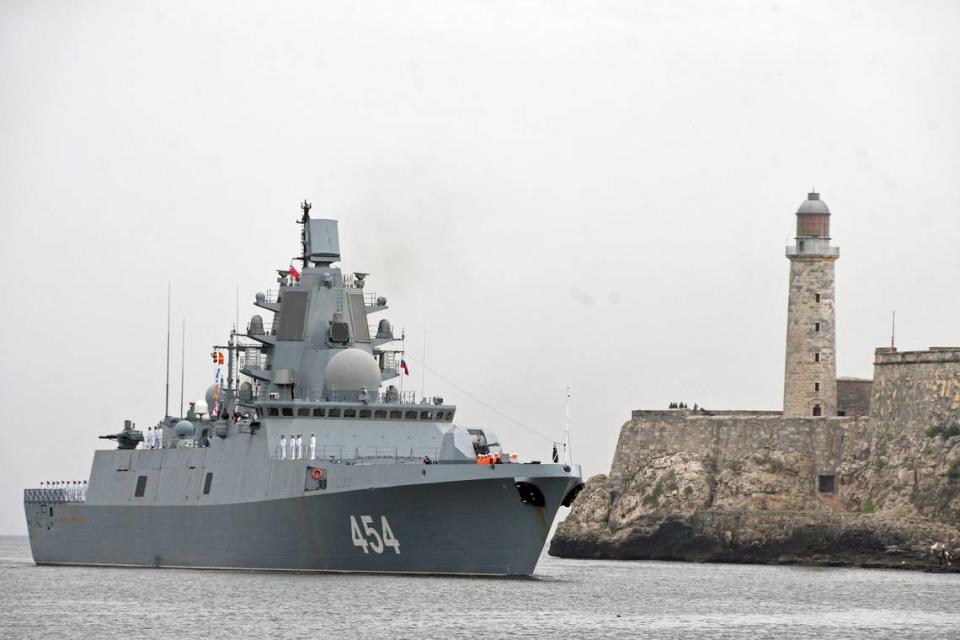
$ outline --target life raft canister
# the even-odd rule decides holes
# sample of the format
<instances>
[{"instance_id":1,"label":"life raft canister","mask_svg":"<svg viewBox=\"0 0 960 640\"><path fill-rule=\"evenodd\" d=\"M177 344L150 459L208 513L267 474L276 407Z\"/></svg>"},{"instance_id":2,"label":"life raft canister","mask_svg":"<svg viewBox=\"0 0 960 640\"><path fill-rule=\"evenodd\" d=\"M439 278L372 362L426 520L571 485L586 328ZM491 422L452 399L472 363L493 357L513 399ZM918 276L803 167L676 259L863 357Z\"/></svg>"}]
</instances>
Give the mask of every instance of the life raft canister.
<instances>
[{"instance_id":1,"label":"life raft canister","mask_svg":"<svg viewBox=\"0 0 960 640\"><path fill-rule=\"evenodd\" d=\"M323 469L319 468L314 468L311 472L311 478L314 480L319 481L323 479L325 474Z\"/></svg>"}]
</instances>

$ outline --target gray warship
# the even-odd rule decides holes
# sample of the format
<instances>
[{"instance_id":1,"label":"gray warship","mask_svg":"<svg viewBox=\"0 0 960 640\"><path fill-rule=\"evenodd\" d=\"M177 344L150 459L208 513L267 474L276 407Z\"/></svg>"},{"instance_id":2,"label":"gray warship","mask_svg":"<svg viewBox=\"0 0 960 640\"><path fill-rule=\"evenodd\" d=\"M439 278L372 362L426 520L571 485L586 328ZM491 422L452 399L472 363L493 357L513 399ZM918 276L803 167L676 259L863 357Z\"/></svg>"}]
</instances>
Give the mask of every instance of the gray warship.
<instances>
[{"instance_id":1,"label":"gray warship","mask_svg":"<svg viewBox=\"0 0 960 640\"><path fill-rule=\"evenodd\" d=\"M226 366L202 402L192 403L185 416L167 416L145 434L129 419L120 432L100 437L115 441L118 448L95 451L86 492L43 487L24 490L24 505L33 559L37 564L268 570L525 576L533 573L558 509L570 505L583 486L580 468L554 454L551 463L519 462L489 429L456 426L456 407L439 397L417 398L415 392L402 390L403 348L387 319L368 326L368 318L388 308L386 299L366 291L368 274L341 271L338 221L310 218L311 204L302 202L300 268L279 269L278 290L256 294L255 305L272 316L253 315L244 334L234 328L226 344L214 346L213 364Z\"/></svg>"}]
</instances>

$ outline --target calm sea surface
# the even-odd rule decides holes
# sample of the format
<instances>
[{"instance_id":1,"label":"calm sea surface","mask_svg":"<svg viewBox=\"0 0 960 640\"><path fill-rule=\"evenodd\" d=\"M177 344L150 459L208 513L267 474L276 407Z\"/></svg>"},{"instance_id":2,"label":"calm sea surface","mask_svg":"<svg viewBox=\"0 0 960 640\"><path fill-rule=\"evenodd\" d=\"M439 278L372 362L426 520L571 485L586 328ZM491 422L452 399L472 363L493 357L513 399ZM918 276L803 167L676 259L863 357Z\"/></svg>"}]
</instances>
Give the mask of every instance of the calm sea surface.
<instances>
[{"instance_id":1,"label":"calm sea surface","mask_svg":"<svg viewBox=\"0 0 960 640\"><path fill-rule=\"evenodd\" d=\"M26 537L0 537L0 638L230 638L524 638L866 638L960 638L960 576L878 570L829 569L653 562L574 561L543 557L533 579L488 579L174 570L36 567L31 561Z\"/></svg>"}]
</instances>

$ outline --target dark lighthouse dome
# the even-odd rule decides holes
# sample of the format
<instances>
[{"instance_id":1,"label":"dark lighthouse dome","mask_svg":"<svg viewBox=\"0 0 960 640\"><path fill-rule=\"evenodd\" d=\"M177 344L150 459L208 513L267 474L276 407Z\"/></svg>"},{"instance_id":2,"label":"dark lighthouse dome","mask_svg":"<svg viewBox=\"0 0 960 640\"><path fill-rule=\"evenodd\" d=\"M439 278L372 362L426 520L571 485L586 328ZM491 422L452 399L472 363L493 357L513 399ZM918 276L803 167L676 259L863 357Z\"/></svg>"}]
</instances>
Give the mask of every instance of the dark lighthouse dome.
<instances>
[{"instance_id":1,"label":"dark lighthouse dome","mask_svg":"<svg viewBox=\"0 0 960 640\"><path fill-rule=\"evenodd\" d=\"M810 192L805 201L801 204L796 213L797 217L797 237L814 237L829 238L829 224L830 212L826 203L820 199L820 194L816 192Z\"/></svg>"}]
</instances>

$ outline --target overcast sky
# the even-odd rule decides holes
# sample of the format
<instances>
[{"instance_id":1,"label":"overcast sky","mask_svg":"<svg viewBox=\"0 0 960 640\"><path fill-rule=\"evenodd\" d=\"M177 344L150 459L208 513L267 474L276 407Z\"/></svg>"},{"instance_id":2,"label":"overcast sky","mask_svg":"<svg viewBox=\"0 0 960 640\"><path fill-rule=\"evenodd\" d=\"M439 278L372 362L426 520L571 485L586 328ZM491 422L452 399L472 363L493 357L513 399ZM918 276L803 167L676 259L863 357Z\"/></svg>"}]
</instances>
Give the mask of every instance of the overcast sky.
<instances>
[{"instance_id":1,"label":"overcast sky","mask_svg":"<svg viewBox=\"0 0 960 640\"><path fill-rule=\"evenodd\" d=\"M118 431L126 417L149 427L163 416L167 282L173 286L175 405L179 399L179 323L186 318L186 396L195 400L212 381L209 346L227 339L239 285L241 325L256 311L250 302L297 253L299 200L311 199L314 217L339 218L344 269L371 272L367 288L389 298L387 318L407 332L413 385L420 388L425 337L427 366L502 412L554 438L562 429L565 385L572 386L573 450L586 475L607 472L620 427L633 408L664 408L673 400L715 408L781 408L788 263L783 254L794 228L794 211L814 185L831 208L834 241L842 252L837 266L838 374L871 377L873 348L889 343L891 309L896 309L899 348L960 345L960 303L957 294L960 181L960 2L595 2L528 1L226 3L6 2L0 4L0 284L6 319L0 336L2 423L0 427L0 533L24 533L22 490L43 480L87 479L97 435ZM425 390L458 404L458 423L490 425L512 451L546 459L550 446L428 373Z\"/></svg>"}]
</instances>

